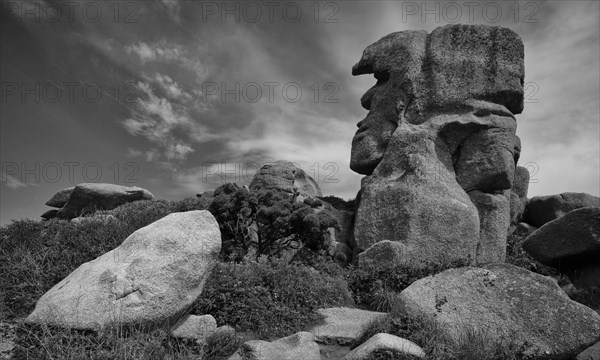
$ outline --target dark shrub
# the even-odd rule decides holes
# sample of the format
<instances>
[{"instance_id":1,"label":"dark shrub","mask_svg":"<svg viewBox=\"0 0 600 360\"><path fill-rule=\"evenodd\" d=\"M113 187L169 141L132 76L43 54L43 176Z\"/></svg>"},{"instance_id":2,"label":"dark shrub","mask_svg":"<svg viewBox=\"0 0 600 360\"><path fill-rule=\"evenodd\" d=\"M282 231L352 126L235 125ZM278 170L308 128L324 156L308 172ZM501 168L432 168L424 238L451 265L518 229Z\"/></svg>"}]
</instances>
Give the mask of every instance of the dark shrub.
<instances>
[{"instance_id":1,"label":"dark shrub","mask_svg":"<svg viewBox=\"0 0 600 360\"><path fill-rule=\"evenodd\" d=\"M361 308L377 311L390 311L391 302L395 293L399 293L415 281L430 275L436 274L449 268L461 267L467 265L466 261L457 261L443 266L435 263L430 263L418 268L406 264L383 263L366 267L354 267L350 268L347 275L349 287L352 293L357 306Z\"/></svg>"},{"instance_id":2,"label":"dark shrub","mask_svg":"<svg viewBox=\"0 0 600 360\"><path fill-rule=\"evenodd\" d=\"M240 261L253 248L257 255L277 256L285 250L303 245L314 252L327 248L328 228L339 228L339 224L330 211L326 210L319 211L313 207L320 206L320 200L308 200L304 202L295 202L292 196L282 191L270 190L249 191L234 184L226 184L215 190L215 197L209 209L219 223L223 242L222 253L226 259Z\"/></svg>"}]
</instances>

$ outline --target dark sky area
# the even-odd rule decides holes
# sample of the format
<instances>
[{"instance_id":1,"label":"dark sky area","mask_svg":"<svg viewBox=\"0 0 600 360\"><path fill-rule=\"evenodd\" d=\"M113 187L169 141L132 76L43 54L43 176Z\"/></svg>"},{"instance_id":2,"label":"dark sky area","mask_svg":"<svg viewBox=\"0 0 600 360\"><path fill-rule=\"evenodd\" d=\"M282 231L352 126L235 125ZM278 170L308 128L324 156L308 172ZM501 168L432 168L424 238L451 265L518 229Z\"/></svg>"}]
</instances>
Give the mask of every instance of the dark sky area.
<instances>
[{"instance_id":1,"label":"dark sky area","mask_svg":"<svg viewBox=\"0 0 600 360\"><path fill-rule=\"evenodd\" d=\"M357 124L367 113L360 105L360 96L376 82L372 76L352 77L351 66L358 61L365 47L391 32L412 29L430 30L449 23L501 25L517 31L525 45L525 111L516 117L523 146L520 163L531 171L530 196L576 191L599 195L600 114L600 9L598 1L443 2L429 1L243 1L54 1L46 0L0 1L1 152L0 223L22 218L36 219L48 208L43 204L55 191L84 182L106 182L145 187L158 198L176 200L208 190L226 182L248 183L258 166L280 159L294 161L318 182L324 193L352 199L359 189L361 176L349 170L351 140Z\"/></svg>"}]
</instances>

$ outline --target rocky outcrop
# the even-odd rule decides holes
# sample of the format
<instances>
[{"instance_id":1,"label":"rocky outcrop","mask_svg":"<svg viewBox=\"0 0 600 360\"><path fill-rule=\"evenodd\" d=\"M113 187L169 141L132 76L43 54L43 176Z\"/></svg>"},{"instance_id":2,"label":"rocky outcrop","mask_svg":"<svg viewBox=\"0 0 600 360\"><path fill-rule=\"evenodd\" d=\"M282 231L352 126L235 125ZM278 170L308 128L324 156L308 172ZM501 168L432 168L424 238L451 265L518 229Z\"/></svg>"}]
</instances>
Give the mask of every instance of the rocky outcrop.
<instances>
[{"instance_id":1,"label":"rocky outcrop","mask_svg":"<svg viewBox=\"0 0 600 360\"><path fill-rule=\"evenodd\" d=\"M64 206L68 200L75 187L70 187L59 191L50 198L45 204L52 207L60 208Z\"/></svg>"},{"instance_id":2,"label":"rocky outcrop","mask_svg":"<svg viewBox=\"0 0 600 360\"><path fill-rule=\"evenodd\" d=\"M521 350L524 355L542 359L570 359L600 339L600 315L586 306L570 300L553 279L507 264L498 264L480 268L468 267L447 270L441 273L418 280L400 293L399 299L407 314L433 322L435 326L457 342L466 331L485 332L490 342L510 341Z\"/></svg>"},{"instance_id":3,"label":"rocky outcrop","mask_svg":"<svg viewBox=\"0 0 600 360\"><path fill-rule=\"evenodd\" d=\"M398 354L409 355L421 358L425 358L425 352L416 344L408 340L392 335L385 333L378 333L364 343L354 349L343 358L343 360L361 360L369 358L370 356L374 356L374 353L379 350L391 350Z\"/></svg>"},{"instance_id":4,"label":"rocky outcrop","mask_svg":"<svg viewBox=\"0 0 600 360\"><path fill-rule=\"evenodd\" d=\"M314 339L313 334L306 332L300 332L293 335L270 342L259 340L253 340L244 343L241 348L237 350L235 354L230 357L229 360L321 360L319 348Z\"/></svg>"},{"instance_id":5,"label":"rocky outcrop","mask_svg":"<svg viewBox=\"0 0 600 360\"><path fill-rule=\"evenodd\" d=\"M361 122L352 143L351 169L367 176L361 182L361 197L356 215L354 232L357 249L360 253L383 238L401 243L405 252L403 258L415 258L430 262L471 261L478 264L504 261L507 233L511 218L511 189L517 176L515 169L520 153L520 141L516 135L515 115L523 110L523 45L517 34L508 29L481 25L448 25L434 30L431 34L421 31L403 31L388 35L367 48L353 70L353 75L373 73L379 82L362 97L361 102L370 113Z\"/></svg>"},{"instance_id":6,"label":"rocky outcrop","mask_svg":"<svg viewBox=\"0 0 600 360\"><path fill-rule=\"evenodd\" d=\"M58 210L52 210L45 212L42 216L45 220L56 217L69 220L81 216L85 210L111 210L122 204L139 200L150 200L154 198L152 194L147 190L139 187L128 187L119 185L103 183L83 183L71 188L64 189L56 193L51 199L46 202L47 205L61 208Z\"/></svg>"},{"instance_id":7,"label":"rocky outcrop","mask_svg":"<svg viewBox=\"0 0 600 360\"><path fill-rule=\"evenodd\" d=\"M281 160L263 166L258 171L254 177L249 187L253 191L261 189L272 189L281 190L293 194L298 194L304 196L322 196L321 190L315 180L293 163L288 161Z\"/></svg>"},{"instance_id":8,"label":"rocky outcrop","mask_svg":"<svg viewBox=\"0 0 600 360\"><path fill-rule=\"evenodd\" d=\"M93 260L80 266L41 297L38 301L34 310L27 318L27 322L56 325L80 329L95 329L113 326L143 325L148 326L166 323L176 319L197 299L214 264L217 260L221 245L219 226L213 216L207 211L191 211L180 213L172 213L130 235L120 246Z\"/></svg>"},{"instance_id":9,"label":"rocky outcrop","mask_svg":"<svg viewBox=\"0 0 600 360\"><path fill-rule=\"evenodd\" d=\"M536 227L540 227L549 222L565 215L571 211L579 208L593 206L600 207L600 198L584 193L565 192L560 194L534 197L529 200L526 206L524 217L524 222L528 223Z\"/></svg>"},{"instance_id":10,"label":"rocky outcrop","mask_svg":"<svg viewBox=\"0 0 600 360\"><path fill-rule=\"evenodd\" d=\"M76 186L69 197L65 205L59 211L57 215L60 218L71 219L80 215L84 209L91 208L105 210L110 210L115 208L120 205L130 202L140 200L150 200L154 198L150 192L142 188L136 187L127 187L113 184L95 183L84 183Z\"/></svg>"},{"instance_id":11,"label":"rocky outcrop","mask_svg":"<svg viewBox=\"0 0 600 360\"><path fill-rule=\"evenodd\" d=\"M547 223L528 236L522 244L524 250L535 259L545 265L551 266L568 275L575 286L585 288L595 287L600 289L600 207L586 207L574 210L561 217Z\"/></svg>"}]
</instances>

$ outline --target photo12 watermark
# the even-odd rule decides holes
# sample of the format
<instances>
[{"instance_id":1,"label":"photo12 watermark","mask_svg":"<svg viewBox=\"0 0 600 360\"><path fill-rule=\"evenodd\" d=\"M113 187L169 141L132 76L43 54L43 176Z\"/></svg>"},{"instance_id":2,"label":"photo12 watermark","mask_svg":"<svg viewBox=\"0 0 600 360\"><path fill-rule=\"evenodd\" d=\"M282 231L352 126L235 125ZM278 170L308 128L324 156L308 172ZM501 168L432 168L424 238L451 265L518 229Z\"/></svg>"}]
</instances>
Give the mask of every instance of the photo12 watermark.
<instances>
[{"instance_id":1,"label":"photo12 watermark","mask_svg":"<svg viewBox=\"0 0 600 360\"><path fill-rule=\"evenodd\" d=\"M29 103L56 103L60 102L75 103L99 103L103 98L107 98L116 103L127 103L131 104L136 103L141 92L135 81L130 81L122 83L116 82L104 84L93 82L63 81L30 82L24 81L19 82L9 81L4 81L0 83L0 103L17 102L22 104Z\"/></svg>"},{"instance_id":2,"label":"photo12 watermark","mask_svg":"<svg viewBox=\"0 0 600 360\"><path fill-rule=\"evenodd\" d=\"M502 20L509 21L516 23L539 23L538 17L539 7L537 3L532 1L525 2L521 1L495 1L489 2L467 1L401 1L401 20L404 24L410 21L419 21L423 23L448 23L452 24L461 23L467 23L471 24L481 21L495 24Z\"/></svg>"},{"instance_id":3,"label":"photo12 watermark","mask_svg":"<svg viewBox=\"0 0 600 360\"><path fill-rule=\"evenodd\" d=\"M303 100L318 103L338 103L339 99L336 97L340 89L337 83L333 82L316 82L304 87L300 84L296 82L288 82L284 83L273 81L267 81L263 82L237 82L231 83L219 82L203 82L200 100L204 103L215 101L223 103L229 102L238 103L244 102L248 103L284 101L290 103L296 103Z\"/></svg>"},{"instance_id":4,"label":"photo12 watermark","mask_svg":"<svg viewBox=\"0 0 600 360\"><path fill-rule=\"evenodd\" d=\"M267 162L263 163L255 162L231 162L227 163L209 162L204 162L201 167L200 176L202 183L209 183L214 184L219 183L223 184L233 182L238 183L251 182L260 169L261 174L271 177L280 177L284 178L289 176L288 172L289 168L285 166L264 166L267 165L277 165L273 162ZM335 162L314 162L304 169L300 164L292 162L295 167L303 171L317 183L339 183L340 179L337 176L340 169L339 165Z\"/></svg>"},{"instance_id":5,"label":"photo12 watermark","mask_svg":"<svg viewBox=\"0 0 600 360\"><path fill-rule=\"evenodd\" d=\"M1 21L6 22L11 18L19 19L20 22L29 24L38 23L56 24L61 23L72 24L77 22L96 23L103 21L126 24L136 24L140 22L140 1L65 1L55 2L39 1L35 2L31 1L4 1L0 3L2 16Z\"/></svg>"},{"instance_id":6,"label":"photo12 watermark","mask_svg":"<svg viewBox=\"0 0 600 360\"><path fill-rule=\"evenodd\" d=\"M138 164L134 162L124 162L126 163L115 162L103 165L97 162L89 162L67 161L65 162L1 162L0 180L4 185L15 184L38 185L42 183L50 183L67 182L71 184L102 182L133 184L139 183L139 174L140 168Z\"/></svg>"},{"instance_id":7,"label":"photo12 watermark","mask_svg":"<svg viewBox=\"0 0 600 360\"><path fill-rule=\"evenodd\" d=\"M200 6L201 15L200 18L202 22L218 22L225 23L232 22L239 23L243 22L248 23L256 23L260 22L273 23L279 22L298 23L304 21L309 21L315 23L337 23L340 21L338 16L340 10L338 4L332 1L323 2L319 1L298 2L292 1L197 1L196 4Z\"/></svg>"}]
</instances>

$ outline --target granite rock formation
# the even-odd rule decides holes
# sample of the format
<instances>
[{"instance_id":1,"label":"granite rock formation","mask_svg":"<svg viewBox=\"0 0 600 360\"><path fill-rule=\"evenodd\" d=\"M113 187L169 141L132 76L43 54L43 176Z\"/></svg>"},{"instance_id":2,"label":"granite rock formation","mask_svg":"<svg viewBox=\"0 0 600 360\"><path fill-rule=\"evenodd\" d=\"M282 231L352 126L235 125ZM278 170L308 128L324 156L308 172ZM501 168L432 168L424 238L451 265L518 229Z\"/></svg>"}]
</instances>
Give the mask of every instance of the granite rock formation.
<instances>
[{"instance_id":1,"label":"granite rock formation","mask_svg":"<svg viewBox=\"0 0 600 360\"><path fill-rule=\"evenodd\" d=\"M291 194L297 194L305 197L310 196L322 196L321 190L315 180L303 171L302 169L290 161L280 160L275 162L262 166L255 175L249 187L250 190L255 190L262 189L267 190L269 189L282 190Z\"/></svg>"},{"instance_id":2,"label":"granite rock formation","mask_svg":"<svg viewBox=\"0 0 600 360\"><path fill-rule=\"evenodd\" d=\"M600 207L584 207L572 211L563 216L545 224L527 237L523 243L523 249L535 259L545 265L554 267L569 276L574 285L581 288L600 288Z\"/></svg>"},{"instance_id":3,"label":"granite rock formation","mask_svg":"<svg viewBox=\"0 0 600 360\"><path fill-rule=\"evenodd\" d=\"M154 198L153 194L147 190L139 187L128 187L114 184L102 183L83 183L73 187L67 188L58 192L47 201L46 205L59 208L57 211L50 210L42 214L41 218L48 219L56 217L69 220L77 217L83 214L86 209L109 210L113 209L120 205L130 202L141 200L150 200Z\"/></svg>"},{"instance_id":4,"label":"granite rock formation","mask_svg":"<svg viewBox=\"0 0 600 360\"><path fill-rule=\"evenodd\" d=\"M354 233L358 253L385 238L403 244L405 258L436 262L465 260L477 263L501 262L505 259L506 237L511 218L511 191L515 177L515 169L520 153L520 141L516 135L516 115L523 110L524 50L519 36L509 29L482 25L449 25L435 29L430 35L423 31L403 31L391 34L369 46L352 71L353 75L373 73L378 82L361 99L362 106L370 111L366 118L358 123L358 129L352 142L351 169L366 176L361 183L361 197L356 215Z\"/></svg>"}]
</instances>

